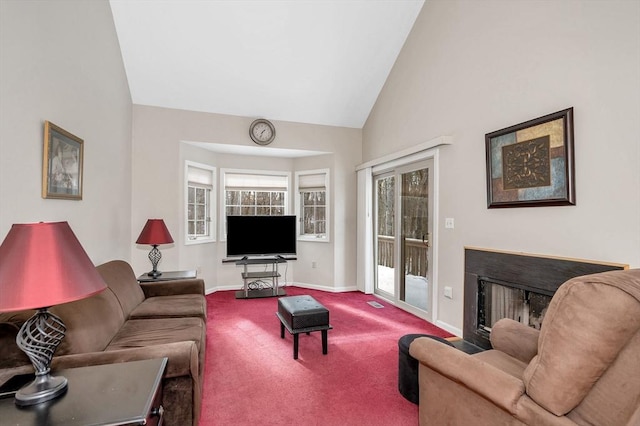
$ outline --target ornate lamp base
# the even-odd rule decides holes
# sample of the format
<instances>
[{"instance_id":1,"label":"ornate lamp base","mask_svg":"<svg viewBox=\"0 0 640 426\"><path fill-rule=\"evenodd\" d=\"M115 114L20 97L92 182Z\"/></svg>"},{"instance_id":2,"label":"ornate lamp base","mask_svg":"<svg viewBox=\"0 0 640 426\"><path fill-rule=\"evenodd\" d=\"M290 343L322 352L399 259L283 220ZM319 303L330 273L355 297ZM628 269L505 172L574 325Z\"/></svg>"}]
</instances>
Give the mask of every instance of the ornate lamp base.
<instances>
[{"instance_id":1,"label":"ornate lamp base","mask_svg":"<svg viewBox=\"0 0 640 426\"><path fill-rule=\"evenodd\" d=\"M61 376L56 377L49 374L51 361L56 349L64 337L66 329L61 319L47 310L47 308L41 308L23 324L16 338L17 345L27 354L35 369L36 377L34 381L20 389L15 396L15 404L19 406L35 405L53 399L64 393L67 389L67 379Z\"/></svg>"},{"instance_id":2,"label":"ornate lamp base","mask_svg":"<svg viewBox=\"0 0 640 426\"><path fill-rule=\"evenodd\" d=\"M25 406L37 404L53 399L65 393L68 387L67 378L60 376L52 376L49 374L37 376L34 381L20 389L15 395L15 404L19 406Z\"/></svg>"},{"instance_id":3,"label":"ornate lamp base","mask_svg":"<svg viewBox=\"0 0 640 426\"><path fill-rule=\"evenodd\" d=\"M150 252L148 256L152 264L152 270L147 275L151 277L156 278L162 275L162 272L157 270L157 266L162 256L160 251L157 247L157 245L153 245L153 247Z\"/></svg>"}]
</instances>

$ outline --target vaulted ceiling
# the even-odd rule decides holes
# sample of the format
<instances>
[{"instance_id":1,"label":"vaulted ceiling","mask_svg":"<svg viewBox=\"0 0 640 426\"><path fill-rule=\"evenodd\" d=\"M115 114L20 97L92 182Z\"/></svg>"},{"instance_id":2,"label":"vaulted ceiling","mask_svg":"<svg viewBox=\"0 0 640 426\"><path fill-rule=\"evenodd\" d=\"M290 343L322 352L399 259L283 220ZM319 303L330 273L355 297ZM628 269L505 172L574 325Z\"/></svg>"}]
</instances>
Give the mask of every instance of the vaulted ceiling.
<instances>
[{"instance_id":1,"label":"vaulted ceiling","mask_svg":"<svg viewBox=\"0 0 640 426\"><path fill-rule=\"evenodd\" d=\"M188 110L306 123L359 128L363 126L425 0L168 0L154 1L132 0L110 0L133 103Z\"/></svg>"}]
</instances>

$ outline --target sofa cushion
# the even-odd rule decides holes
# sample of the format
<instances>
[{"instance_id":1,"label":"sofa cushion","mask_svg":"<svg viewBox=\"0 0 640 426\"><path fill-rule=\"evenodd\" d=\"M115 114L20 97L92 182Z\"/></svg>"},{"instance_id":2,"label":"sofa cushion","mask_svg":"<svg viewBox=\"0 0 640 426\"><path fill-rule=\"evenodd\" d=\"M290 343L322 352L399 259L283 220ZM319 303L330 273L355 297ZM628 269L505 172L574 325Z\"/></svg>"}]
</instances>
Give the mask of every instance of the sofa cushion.
<instances>
[{"instance_id":1,"label":"sofa cushion","mask_svg":"<svg viewBox=\"0 0 640 426\"><path fill-rule=\"evenodd\" d=\"M195 294L186 294L182 295L164 296L147 298L130 312L129 319L167 318L172 318L195 317L206 319L206 300L203 295Z\"/></svg>"},{"instance_id":2,"label":"sofa cushion","mask_svg":"<svg viewBox=\"0 0 640 426\"><path fill-rule=\"evenodd\" d=\"M121 305L112 291L108 288L94 296L69 303L59 305L49 308L51 312L60 317L67 329L65 337L56 351L56 355L60 355L100 351L104 350L123 325L125 321Z\"/></svg>"},{"instance_id":3,"label":"sofa cushion","mask_svg":"<svg viewBox=\"0 0 640 426\"><path fill-rule=\"evenodd\" d=\"M161 318L150 321L143 319L126 321L120 330L108 346L107 350L121 349L135 347L144 347L153 345L183 341L194 341L198 346L198 350L201 350L200 344L203 340L204 329L204 325L203 321L197 318Z\"/></svg>"},{"instance_id":4,"label":"sofa cushion","mask_svg":"<svg viewBox=\"0 0 640 426\"><path fill-rule=\"evenodd\" d=\"M527 394L540 405L558 416L568 413L580 403L623 348L640 327L640 294L634 294L633 288L640 289L640 270L628 271L616 271L579 277L569 280L560 287L552 299L543 323L538 344L538 353L526 369L524 375Z\"/></svg>"},{"instance_id":5,"label":"sofa cushion","mask_svg":"<svg viewBox=\"0 0 640 426\"><path fill-rule=\"evenodd\" d=\"M130 265L126 262L119 260L114 260L98 266L96 268L108 286L114 293L121 305L125 318L128 318L132 310L145 300L144 294Z\"/></svg>"},{"instance_id":6,"label":"sofa cushion","mask_svg":"<svg viewBox=\"0 0 640 426\"><path fill-rule=\"evenodd\" d=\"M139 319L126 321L125 323L106 349L108 351L128 348L145 347L161 344L188 341L192 341L196 343L199 355L199 374L203 374L205 347L206 329L204 321L199 318L158 318L156 319Z\"/></svg>"}]
</instances>

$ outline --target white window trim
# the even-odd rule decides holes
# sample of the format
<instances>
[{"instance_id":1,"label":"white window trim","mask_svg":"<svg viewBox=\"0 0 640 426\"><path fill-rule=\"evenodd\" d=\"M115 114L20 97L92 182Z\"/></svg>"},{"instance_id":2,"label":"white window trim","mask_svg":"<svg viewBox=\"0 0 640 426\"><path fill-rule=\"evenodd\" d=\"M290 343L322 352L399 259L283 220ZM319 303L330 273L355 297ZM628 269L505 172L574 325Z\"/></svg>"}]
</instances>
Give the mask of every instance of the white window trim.
<instances>
[{"instance_id":1,"label":"white window trim","mask_svg":"<svg viewBox=\"0 0 640 426\"><path fill-rule=\"evenodd\" d=\"M285 171L264 170L242 169L237 169L221 168L220 171L221 176L220 181L220 190L221 198L219 214L221 219L219 222L220 230L219 228L220 241L226 241L226 189L226 174L263 175L269 175L286 177L286 188L284 192L284 215L290 215L290 207L291 177L291 172Z\"/></svg>"},{"instance_id":2,"label":"white window trim","mask_svg":"<svg viewBox=\"0 0 640 426\"><path fill-rule=\"evenodd\" d=\"M296 233L298 241L323 242L330 242L330 234L331 224L330 220L331 216L330 195L330 169L320 169L299 171L295 172L295 207L296 215L298 216ZM319 174L325 174L325 198L326 220L325 226L326 232L324 237L301 235L300 225L302 218L299 183L300 181L300 176L309 175L316 175Z\"/></svg>"},{"instance_id":3,"label":"white window trim","mask_svg":"<svg viewBox=\"0 0 640 426\"><path fill-rule=\"evenodd\" d=\"M184 242L185 245L192 245L216 242L216 237L217 223L215 213L217 209L216 178L216 167L205 164L194 162L189 160L185 160L184 173ZM188 230L188 197L189 175L189 167L192 167L207 170L211 172L212 182L212 186L210 198L209 214L211 221L209 226L210 236L206 237L189 237Z\"/></svg>"}]
</instances>

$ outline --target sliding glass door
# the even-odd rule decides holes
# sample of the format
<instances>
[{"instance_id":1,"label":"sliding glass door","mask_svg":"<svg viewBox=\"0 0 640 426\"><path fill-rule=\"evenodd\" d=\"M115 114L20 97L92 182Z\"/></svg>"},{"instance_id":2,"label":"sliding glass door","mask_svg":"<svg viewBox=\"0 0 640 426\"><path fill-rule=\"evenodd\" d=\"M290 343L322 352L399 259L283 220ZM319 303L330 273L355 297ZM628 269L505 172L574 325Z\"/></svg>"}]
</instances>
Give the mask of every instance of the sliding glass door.
<instances>
[{"instance_id":1,"label":"sliding glass door","mask_svg":"<svg viewBox=\"0 0 640 426\"><path fill-rule=\"evenodd\" d=\"M374 177L376 209L375 239L376 245L376 269L375 292L411 310L420 310L424 317L430 318L432 291L430 266L432 254L430 248L430 243L432 232L433 203L429 195L433 193L433 160L426 160L392 170Z\"/></svg>"},{"instance_id":2,"label":"sliding glass door","mask_svg":"<svg viewBox=\"0 0 640 426\"><path fill-rule=\"evenodd\" d=\"M395 278L395 269L396 247L395 240L396 230L395 211L396 203L395 192L396 188L395 181L395 174L375 176L376 199L376 222L375 226L376 232L375 238L376 244L376 271L375 292L389 298L395 298L396 291Z\"/></svg>"}]
</instances>

